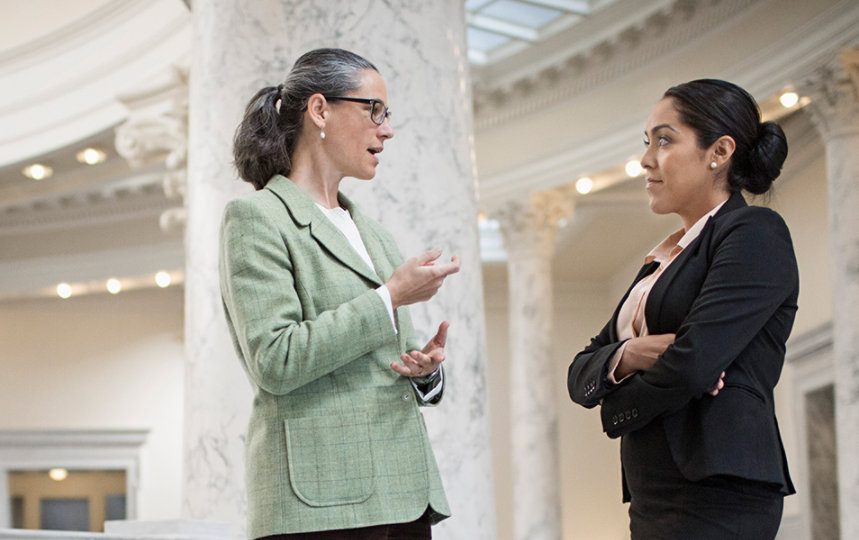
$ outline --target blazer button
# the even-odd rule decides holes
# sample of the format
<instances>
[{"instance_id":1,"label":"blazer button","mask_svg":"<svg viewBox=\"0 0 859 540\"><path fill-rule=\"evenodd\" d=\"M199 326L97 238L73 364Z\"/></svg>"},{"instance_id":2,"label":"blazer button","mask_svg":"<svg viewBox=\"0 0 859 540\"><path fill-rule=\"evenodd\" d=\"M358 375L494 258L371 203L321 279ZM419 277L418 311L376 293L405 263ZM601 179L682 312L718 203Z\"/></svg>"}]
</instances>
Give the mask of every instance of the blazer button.
<instances>
[{"instance_id":1,"label":"blazer button","mask_svg":"<svg viewBox=\"0 0 859 540\"><path fill-rule=\"evenodd\" d=\"M637 408L633 408L632 411L632 417L635 418L638 416L638 412Z\"/></svg>"},{"instance_id":2,"label":"blazer button","mask_svg":"<svg viewBox=\"0 0 859 540\"><path fill-rule=\"evenodd\" d=\"M632 416L631 411L630 412L629 410L625 412L626 421L627 420L631 419Z\"/></svg>"},{"instance_id":3,"label":"blazer button","mask_svg":"<svg viewBox=\"0 0 859 540\"><path fill-rule=\"evenodd\" d=\"M408 401L410 397L408 392L404 393L403 392L402 398L404 401Z\"/></svg>"},{"instance_id":4,"label":"blazer button","mask_svg":"<svg viewBox=\"0 0 859 540\"><path fill-rule=\"evenodd\" d=\"M618 421L618 418L615 414L612 418L612 423L613 425L617 425Z\"/></svg>"}]
</instances>

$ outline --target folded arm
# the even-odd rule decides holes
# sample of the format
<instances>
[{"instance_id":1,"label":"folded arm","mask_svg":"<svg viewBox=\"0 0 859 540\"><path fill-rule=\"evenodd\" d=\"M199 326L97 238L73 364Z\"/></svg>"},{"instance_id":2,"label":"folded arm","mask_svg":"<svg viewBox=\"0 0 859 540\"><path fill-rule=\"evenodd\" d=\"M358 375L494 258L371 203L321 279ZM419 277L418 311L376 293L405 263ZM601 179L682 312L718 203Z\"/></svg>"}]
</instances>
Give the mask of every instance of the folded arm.
<instances>
[{"instance_id":1,"label":"folded arm","mask_svg":"<svg viewBox=\"0 0 859 540\"><path fill-rule=\"evenodd\" d=\"M762 329L785 301L796 289L798 280L795 258L787 229L780 217L773 212L756 209L737 216L718 241L705 280L688 314L676 334L676 339L659 358L652 368L635 374L604 398L601 411L603 427L610 437L617 437L640 428L659 416L678 410L691 400L700 398L719 384L720 377Z\"/></svg>"}]
</instances>

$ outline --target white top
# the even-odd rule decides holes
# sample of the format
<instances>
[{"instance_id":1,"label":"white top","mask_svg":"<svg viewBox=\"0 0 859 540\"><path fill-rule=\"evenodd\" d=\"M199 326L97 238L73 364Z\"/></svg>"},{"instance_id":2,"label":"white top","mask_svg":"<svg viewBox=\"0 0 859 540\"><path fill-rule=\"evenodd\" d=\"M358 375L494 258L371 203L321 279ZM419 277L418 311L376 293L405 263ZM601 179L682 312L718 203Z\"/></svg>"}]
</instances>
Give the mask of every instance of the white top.
<instances>
[{"instance_id":1,"label":"white top","mask_svg":"<svg viewBox=\"0 0 859 540\"><path fill-rule=\"evenodd\" d=\"M331 209L326 208L316 203L317 206L329 220L345 237L351 246L373 272L377 272L358 230L348 211L339 206ZM398 333L390 293L386 286L382 285L375 290L385 304L395 332ZM443 371L440 366L437 370L440 376L439 381L429 392L425 393L411 380L412 384L416 391L427 401L432 400L441 390L443 386Z\"/></svg>"}]
</instances>

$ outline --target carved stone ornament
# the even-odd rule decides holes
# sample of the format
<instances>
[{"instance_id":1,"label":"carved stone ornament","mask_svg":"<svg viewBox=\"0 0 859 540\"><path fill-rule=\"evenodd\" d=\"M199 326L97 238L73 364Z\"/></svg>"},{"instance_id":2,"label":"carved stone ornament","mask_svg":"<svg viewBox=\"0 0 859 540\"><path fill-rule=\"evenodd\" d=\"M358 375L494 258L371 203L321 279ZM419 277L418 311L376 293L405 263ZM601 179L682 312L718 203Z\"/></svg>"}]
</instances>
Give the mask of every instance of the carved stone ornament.
<instances>
[{"instance_id":1,"label":"carved stone ornament","mask_svg":"<svg viewBox=\"0 0 859 540\"><path fill-rule=\"evenodd\" d=\"M534 193L522 199L510 199L490 214L498 220L503 237L506 251L511 255L517 252L537 250L545 256L551 256L554 250L554 244L558 230L573 216L573 199L567 189L557 189L549 191Z\"/></svg>"},{"instance_id":2,"label":"carved stone ornament","mask_svg":"<svg viewBox=\"0 0 859 540\"><path fill-rule=\"evenodd\" d=\"M842 135L859 133L859 50L852 49L843 51L838 59L820 67L810 74L802 78L798 88L811 98L810 110L812 114L812 119L825 139Z\"/></svg>"}]
</instances>

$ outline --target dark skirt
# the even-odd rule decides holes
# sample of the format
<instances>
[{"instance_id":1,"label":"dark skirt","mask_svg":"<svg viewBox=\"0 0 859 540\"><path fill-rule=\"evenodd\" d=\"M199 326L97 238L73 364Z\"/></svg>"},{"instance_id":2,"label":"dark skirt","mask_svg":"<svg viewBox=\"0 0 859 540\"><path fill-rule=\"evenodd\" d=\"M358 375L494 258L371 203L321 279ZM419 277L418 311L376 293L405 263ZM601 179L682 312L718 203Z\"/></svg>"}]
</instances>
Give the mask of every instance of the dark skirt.
<instances>
[{"instance_id":1,"label":"dark skirt","mask_svg":"<svg viewBox=\"0 0 859 540\"><path fill-rule=\"evenodd\" d=\"M770 540L775 538L782 517L783 496L775 485L729 476L717 476L694 482L687 480L680 472L672 458L663 427L662 422L657 420L640 430L624 436L621 443L621 455L627 484L631 497L629 512L631 540L725 540L729 539L756 540Z\"/></svg>"}]
</instances>

